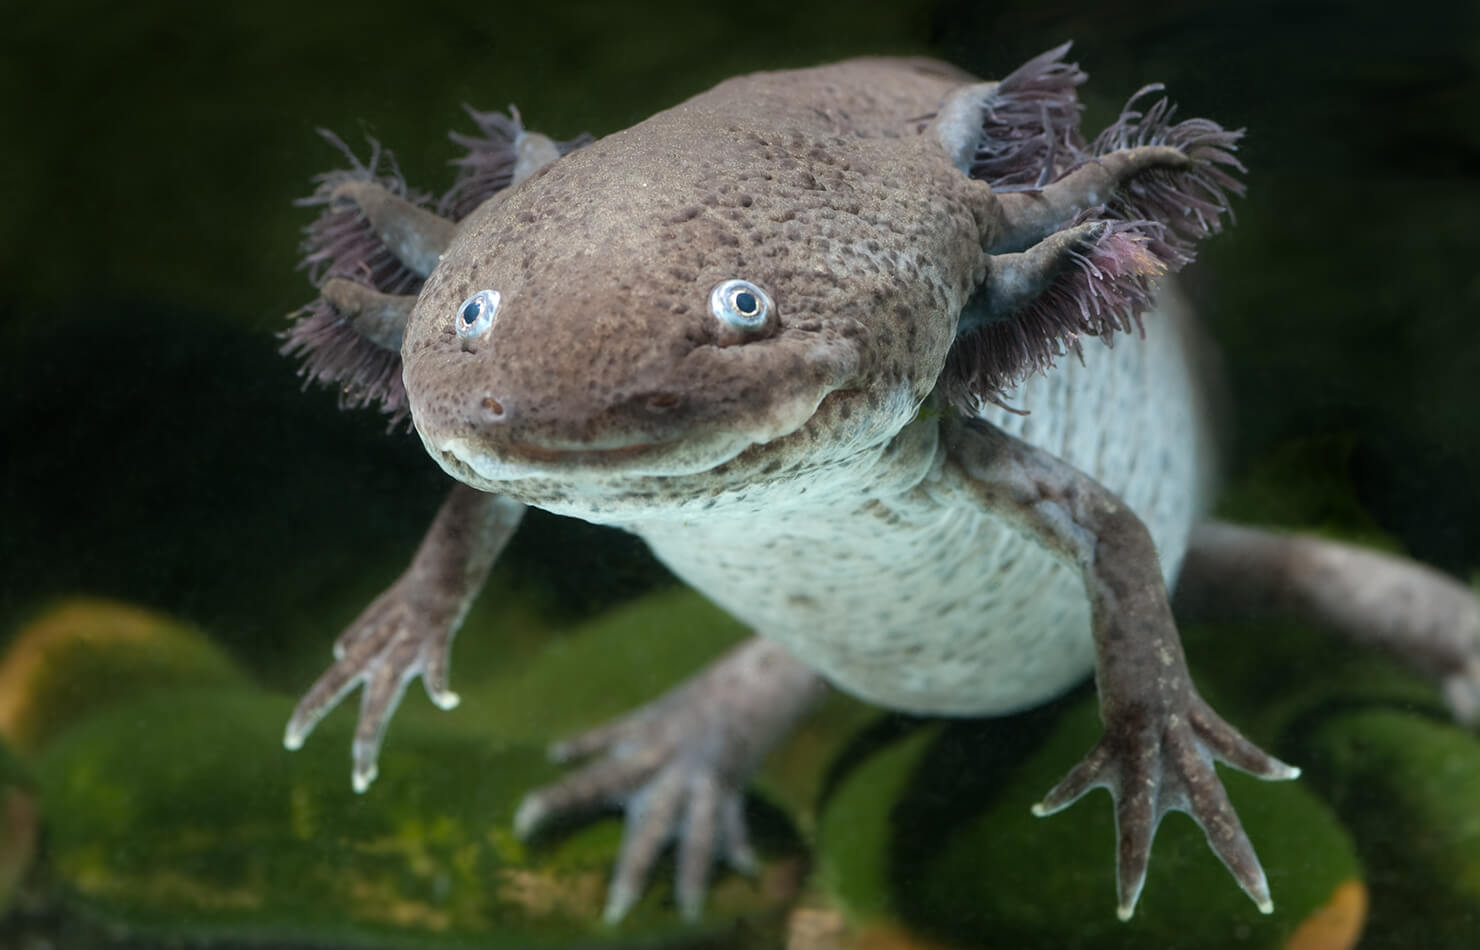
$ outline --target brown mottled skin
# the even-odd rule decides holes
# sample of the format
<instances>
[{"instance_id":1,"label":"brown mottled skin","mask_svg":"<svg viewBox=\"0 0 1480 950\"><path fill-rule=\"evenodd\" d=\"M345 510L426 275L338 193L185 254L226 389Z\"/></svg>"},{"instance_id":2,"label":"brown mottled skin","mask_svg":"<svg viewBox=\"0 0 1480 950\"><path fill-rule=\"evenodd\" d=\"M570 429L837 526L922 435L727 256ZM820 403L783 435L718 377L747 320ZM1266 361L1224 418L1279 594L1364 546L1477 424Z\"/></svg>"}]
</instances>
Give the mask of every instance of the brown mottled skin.
<instances>
[{"instance_id":1,"label":"brown mottled skin","mask_svg":"<svg viewBox=\"0 0 1480 950\"><path fill-rule=\"evenodd\" d=\"M905 424L933 388L955 334L951 319L919 320L917 314L957 311L987 266L980 233L993 199L990 189L961 175L907 117L931 111L951 84L910 72L877 92L864 79L875 66L858 62L834 68L853 76L797 73L728 81L709 93L573 153L467 219L422 292L402 350L417 429L430 447L454 438L493 439L503 457L544 462L544 452L643 446L642 451L582 456L594 471L624 473L614 489L622 496L648 490L678 501L716 496L715 465L728 461L724 477L735 488L751 487L767 464L826 453L843 428L854 439L876 441ZM777 334L748 346L731 345L706 307L706 291L723 279L760 272L773 299L787 301ZM461 343L446 318L473 292L488 286L503 293L498 336L487 346ZM497 490L545 505L551 497L539 478ZM488 427L467 403L490 393L507 414ZM880 418L880 393L907 386L909 399ZM672 476L675 470L702 473L694 483ZM674 406L652 405L666 394L679 397ZM582 508L597 499L583 488ZM840 115L866 117L849 126Z\"/></svg>"},{"instance_id":2,"label":"brown mottled skin","mask_svg":"<svg viewBox=\"0 0 1480 950\"><path fill-rule=\"evenodd\" d=\"M326 283L323 297L376 341L395 340L395 314L410 311L401 350L411 415L428 452L459 482L406 574L343 635L333 665L296 710L285 739L291 747L355 684L366 683L355 753L355 787L369 785L385 724L407 682L420 674L438 704L451 706L445 662L453 631L526 504L639 533L672 568L762 634L652 705L557 747L556 756L597 761L524 801L516 826L528 834L552 815L613 801L626 806L629 824L606 912L619 919L636 899L660 849L678 838L678 903L696 915L715 857L751 867L741 807L744 779L818 695L824 678L868 699L918 712L997 713L1052 697L1094 667L1106 733L1036 810L1047 815L1101 785L1117 802L1120 916L1129 917L1139 893L1156 824L1172 808L1192 813L1239 883L1264 911L1271 907L1263 872L1213 769L1215 759L1269 779L1297 774L1252 745L1201 701L1188 675L1166 591L1203 500L1207 443L1199 390L1176 307L1147 320L1147 340L1090 349L1017 392L1035 416L957 411L939 393L961 314L975 293L1006 316L1048 289L1073 256L1105 239L1106 225L1077 219L1149 171L1184 168L1191 159L1168 144L1113 148L1035 188L1002 193L962 171L991 86L932 61L875 59L736 79L563 157L539 135L526 153L543 155L454 227L375 185L342 188L406 265L427 279L413 307L349 282ZM1425 636L1427 667L1460 694L1474 688L1480 630L1435 637L1420 616L1367 635L1399 649ZM762 327L743 331L711 310L710 289L741 277L775 301ZM1223 568L1261 555L1194 537L1187 556L1214 588ZM1230 572L1230 600L1273 584L1312 586L1311 574L1261 574L1248 566ZM495 289L500 296L490 327L459 333L465 300ZM1399 588L1426 590L1413 565L1395 561L1386 568ZM1071 426L1055 430L1052 405L1080 406Z\"/></svg>"}]
</instances>

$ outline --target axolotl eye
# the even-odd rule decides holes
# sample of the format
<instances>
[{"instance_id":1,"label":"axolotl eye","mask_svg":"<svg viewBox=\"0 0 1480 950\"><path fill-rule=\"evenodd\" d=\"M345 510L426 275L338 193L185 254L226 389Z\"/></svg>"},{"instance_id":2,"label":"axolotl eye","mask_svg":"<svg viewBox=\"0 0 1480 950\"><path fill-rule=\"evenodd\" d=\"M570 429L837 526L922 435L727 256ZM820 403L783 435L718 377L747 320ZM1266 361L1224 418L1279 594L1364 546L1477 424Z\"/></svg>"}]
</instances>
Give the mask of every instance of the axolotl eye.
<instances>
[{"instance_id":1,"label":"axolotl eye","mask_svg":"<svg viewBox=\"0 0 1480 950\"><path fill-rule=\"evenodd\" d=\"M766 292L753 283L742 279L731 279L716 285L711 293L709 302L711 313L730 331L737 332L744 337L759 335L770 327L775 306Z\"/></svg>"},{"instance_id":2,"label":"axolotl eye","mask_svg":"<svg viewBox=\"0 0 1480 950\"><path fill-rule=\"evenodd\" d=\"M457 334L466 339L477 339L486 334L491 327L502 297L498 291L485 289L471 296L459 307L455 320Z\"/></svg>"}]
</instances>

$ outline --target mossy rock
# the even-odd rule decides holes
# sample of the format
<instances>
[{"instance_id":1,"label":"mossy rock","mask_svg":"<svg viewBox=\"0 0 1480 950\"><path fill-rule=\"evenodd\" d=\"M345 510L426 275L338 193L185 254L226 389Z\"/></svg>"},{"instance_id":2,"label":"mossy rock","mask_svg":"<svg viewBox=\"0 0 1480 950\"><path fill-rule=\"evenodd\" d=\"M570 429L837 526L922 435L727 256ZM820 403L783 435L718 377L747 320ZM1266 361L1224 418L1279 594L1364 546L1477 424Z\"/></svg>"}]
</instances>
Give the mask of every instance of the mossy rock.
<instances>
[{"instance_id":1,"label":"mossy rock","mask_svg":"<svg viewBox=\"0 0 1480 950\"><path fill-rule=\"evenodd\" d=\"M143 692L205 685L246 683L246 677L233 661L197 630L157 613L108 600L81 598L61 602L21 629L0 658L0 734L23 753L33 752L72 725L116 703Z\"/></svg>"},{"instance_id":2,"label":"mossy rock","mask_svg":"<svg viewBox=\"0 0 1480 950\"><path fill-rule=\"evenodd\" d=\"M9 787L17 787L25 789L34 789L35 779L31 771L11 750L5 741L0 740L0 788Z\"/></svg>"},{"instance_id":3,"label":"mossy rock","mask_svg":"<svg viewBox=\"0 0 1480 950\"><path fill-rule=\"evenodd\" d=\"M2 917L35 858L39 827L39 812L33 777L0 741L0 917Z\"/></svg>"},{"instance_id":4,"label":"mossy rock","mask_svg":"<svg viewBox=\"0 0 1480 950\"><path fill-rule=\"evenodd\" d=\"M1263 746L1305 770L1304 783L1331 805L1353 837L1371 888L1371 914L1363 950L1480 946L1480 739L1453 724L1437 687L1384 654L1315 630L1288 624L1199 626L1185 631L1184 641L1201 689L1222 713ZM1334 538L1401 554L1400 547L1361 506L1351 479L1352 439L1340 438L1285 443L1247 471L1220 504L1224 516L1299 525Z\"/></svg>"},{"instance_id":5,"label":"mossy rock","mask_svg":"<svg viewBox=\"0 0 1480 950\"><path fill-rule=\"evenodd\" d=\"M1406 950L1413 947L1480 947L1480 740L1461 728L1409 707L1331 707L1298 723L1299 734L1287 738L1288 754L1305 764L1309 784L1329 801L1353 835L1369 875L1372 893L1372 923L1363 950Z\"/></svg>"},{"instance_id":6,"label":"mossy rock","mask_svg":"<svg viewBox=\"0 0 1480 950\"><path fill-rule=\"evenodd\" d=\"M566 631L555 633L543 650L519 662L492 662L490 671L479 674L476 685L462 693L463 701L454 717L489 723L503 737L541 744L602 724L652 701L750 635L749 629L688 588L673 588L640 598ZM879 715L875 709L834 692L771 754L756 781L758 787L807 824L829 761L859 728ZM480 636L477 631L462 634L465 640Z\"/></svg>"},{"instance_id":7,"label":"mossy rock","mask_svg":"<svg viewBox=\"0 0 1480 950\"><path fill-rule=\"evenodd\" d=\"M1305 770L1304 784L1330 803L1352 835L1368 875L1372 901L1371 923L1363 947L1480 946L1480 739L1452 722L1435 686L1381 654L1299 627L1271 625L1260 628L1214 627L1189 630L1188 653L1198 660L1199 682L1216 707L1265 747Z\"/></svg>"},{"instance_id":8,"label":"mossy rock","mask_svg":"<svg viewBox=\"0 0 1480 950\"><path fill-rule=\"evenodd\" d=\"M1353 844L1334 816L1309 790L1296 783L1262 783L1224 769L1221 774L1266 868L1276 903L1275 914L1263 917L1238 888L1186 816L1170 816L1158 834L1145 890L1133 921L1120 924L1114 913L1114 820L1108 797L1099 793L1048 819L1035 819L1028 810L1096 740L1101 728L1092 696L1009 719L929 725L902 738L881 733L837 781L822 813L818 850L823 883L863 933L904 930L941 947L1044 948L1242 947L1341 950L1354 945L1363 923L1365 891Z\"/></svg>"},{"instance_id":9,"label":"mossy rock","mask_svg":"<svg viewBox=\"0 0 1480 950\"><path fill-rule=\"evenodd\" d=\"M143 611L94 601L67 605L40 619L17 643L0 670L21 686L10 719L26 739L47 810L51 867L67 906L130 933L181 939L307 940L359 946L476 947L739 947L774 938L806 874L801 840L781 810L759 797L750 802L752 829L765 864L758 880L717 873L702 926L683 924L671 898L672 863L661 863L643 900L617 929L600 924L606 886L622 832L617 817L558 828L527 846L512 836L512 814L525 793L562 773L543 756L547 741L649 701L743 636L745 631L690 593L668 591L556 636L548 650L524 653L480 677L451 715L433 710L416 689L392 725L376 784L362 797L350 792L348 755L357 705L351 700L325 720L302 750L289 755L280 742L292 700L258 690L196 632ZM113 683L103 676L105 666L128 673Z\"/></svg>"},{"instance_id":10,"label":"mossy rock","mask_svg":"<svg viewBox=\"0 0 1480 950\"><path fill-rule=\"evenodd\" d=\"M476 684L462 691L462 708L477 708L477 715L505 737L545 742L600 724L652 700L746 637L747 629L689 589L675 588L638 599L566 630L552 631L540 648L512 662L488 658L485 670L464 674L455 669L453 676L471 676ZM463 630L460 640L497 638L497 631ZM461 645L453 665L462 663Z\"/></svg>"},{"instance_id":11,"label":"mossy rock","mask_svg":"<svg viewBox=\"0 0 1480 950\"><path fill-rule=\"evenodd\" d=\"M511 834L512 815L525 791L556 776L539 748L526 744L453 736L415 724L401 729L396 760L364 796L351 793L347 776L348 729L332 724L297 754L281 750L281 726L291 707L286 700L242 688L182 691L138 698L80 724L47 749L37 765L49 816L51 864L75 905L128 931L220 939L315 940L369 947L565 947L686 946L733 931L737 920L762 921L777 914L798 877L799 845L783 819L760 803L752 809L762 850L771 858L758 882L724 876L711 894L708 926L687 927L677 919L663 868L646 897L619 929L599 924L607 879L621 829L618 822L600 822L526 846Z\"/></svg>"}]
</instances>

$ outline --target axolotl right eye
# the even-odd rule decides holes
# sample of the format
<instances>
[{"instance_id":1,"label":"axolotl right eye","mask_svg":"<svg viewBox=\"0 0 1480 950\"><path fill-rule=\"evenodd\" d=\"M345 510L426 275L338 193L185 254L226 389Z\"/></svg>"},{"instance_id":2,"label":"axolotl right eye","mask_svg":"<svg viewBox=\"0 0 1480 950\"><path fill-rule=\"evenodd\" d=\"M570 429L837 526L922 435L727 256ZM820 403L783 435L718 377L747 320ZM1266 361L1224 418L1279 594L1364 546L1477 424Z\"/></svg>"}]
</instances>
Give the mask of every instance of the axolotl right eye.
<instances>
[{"instance_id":1,"label":"axolotl right eye","mask_svg":"<svg viewBox=\"0 0 1480 950\"><path fill-rule=\"evenodd\" d=\"M501 301L501 294L496 290L485 289L469 297L458 309L455 321L457 334L465 339L479 339L491 329L494 317Z\"/></svg>"}]
</instances>

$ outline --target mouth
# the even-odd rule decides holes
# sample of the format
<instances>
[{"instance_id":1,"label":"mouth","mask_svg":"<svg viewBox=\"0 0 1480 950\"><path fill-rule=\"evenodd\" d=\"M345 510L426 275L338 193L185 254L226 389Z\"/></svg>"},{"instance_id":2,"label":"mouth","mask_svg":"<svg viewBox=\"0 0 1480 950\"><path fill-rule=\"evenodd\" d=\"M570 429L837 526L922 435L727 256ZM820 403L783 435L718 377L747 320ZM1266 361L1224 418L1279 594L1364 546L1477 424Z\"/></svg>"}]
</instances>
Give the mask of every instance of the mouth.
<instances>
[{"instance_id":1,"label":"mouth","mask_svg":"<svg viewBox=\"0 0 1480 950\"><path fill-rule=\"evenodd\" d=\"M496 449L465 438L452 438L427 448L449 474L474 486L496 491L495 484L530 479L580 480L594 482L638 476L669 477L699 474L731 460L753 445L750 439L731 437L696 444L694 440L648 441L605 447L557 447L519 442L502 443Z\"/></svg>"},{"instance_id":2,"label":"mouth","mask_svg":"<svg viewBox=\"0 0 1480 950\"><path fill-rule=\"evenodd\" d=\"M524 443L510 443L505 448L505 454L541 462L551 462L564 465L599 464L633 458L654 450L663 443L643 442L617 447L593 449L588 448L576 449L552 448Z\"/></svg>"},{"instance_id":3,"label":"mouth","mask_svg":"<svg viewBox=\"0 0 1480 950\"><path fill-rule=\"evenodd\" d=\"M639 458L653 450L656 445L649 443L603 449L560 449L517 443L502 445L497 453L483 451L461 440L453 440L434 453L448 471L463 480L475 484L481 481L496 482L553 476L565 472L592 472L609 471L623 462Z\"/></svg>"}]
</instances>

